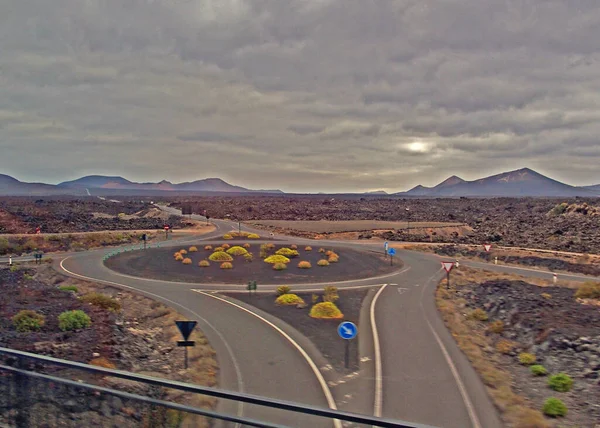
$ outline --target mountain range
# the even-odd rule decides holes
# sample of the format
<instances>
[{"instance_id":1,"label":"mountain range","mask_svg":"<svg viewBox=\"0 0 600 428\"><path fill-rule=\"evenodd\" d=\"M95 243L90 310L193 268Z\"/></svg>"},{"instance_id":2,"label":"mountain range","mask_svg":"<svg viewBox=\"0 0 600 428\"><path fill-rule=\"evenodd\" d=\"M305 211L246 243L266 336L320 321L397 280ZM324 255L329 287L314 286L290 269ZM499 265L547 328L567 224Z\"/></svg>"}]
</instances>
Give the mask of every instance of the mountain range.
<instances>
[{"instance_id":1,"label":"mountain range","mask_svg":"<svg viewBox=\"0 0 600 428\"><path fill-rule=\"evenodd\" d=\"M41 183L25 183L7 175L0 174L0 196L15 195L108 195L112 194L149 195L182 193L243 194L251 193L274 194L285 194L280 190L254 190L230 184L218 178L208 178L190 182L174 183L165 180L155 183L143 183L133 182L119 176L92 175L54 185ZM503 173L471 181L467 181L457 176L452 176L433 187L417 186L405 192L399 192L391 195L405 197L562 197L585 196L589 197L600 196L600 184L588 186L573 186L554 180L528 168L523 168L518 170ZM370 196L384 196L388 194L382 190L363 193Z\"/></svg>"},{"instance_id":2,"label":"mountain range","mask_svg":"<svg viewBox=\"0 0 600 428\"><path fill-rule=\"evenodd\" d=\"M44 195L71 194L75 195L126 194L154 194L175 192L180 193L203 192L226 193L255 193L282 194L281 190L254 190L232 185L218 178L209 178L190 182L174 183L164 180L157 183L139 183L130 181L122 177L114 176L90 175L71 181L67 181L54 185L39 183L29 183L21 182L10 176L0 174L0 195Z\"/></svg>"},{"instance_id":3,"label":"mountain range","mask_svg":"<svg viewBox=\"0 0 600 428\"><path fill-rule=\"evenodd\" d=\"M452 176L432 188L419 185L405 192L394 193L395 195L404 196L429 197L539 197L600 196L600 185L576 187L554 180L528 168L521 169L507 172L471 181L467 181L457 176Z\"/></svg>"}]
</instances>

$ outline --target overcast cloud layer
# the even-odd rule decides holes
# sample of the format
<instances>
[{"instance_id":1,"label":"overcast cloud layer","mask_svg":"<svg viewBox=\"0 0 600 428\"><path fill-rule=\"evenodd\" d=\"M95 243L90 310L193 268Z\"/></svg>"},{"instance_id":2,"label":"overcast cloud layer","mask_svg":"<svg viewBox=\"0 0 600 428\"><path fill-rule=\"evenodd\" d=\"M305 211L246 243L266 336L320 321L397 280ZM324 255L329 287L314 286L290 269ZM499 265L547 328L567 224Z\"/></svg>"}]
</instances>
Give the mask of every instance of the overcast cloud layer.
<instances>
[{"instance_id":1,"label":"overcast cloud layer","mask_svg":"<svg viewBox=\"0 0 600 428\"><path fill-rule=\"evenodd\" d=\"M114 174L141 181L182 181L217 176L238 185L255 188L280 188L287 191L322 191L405 190L417 184L432 185L453 174L470 179L527 166L570 184L600 184L600 6L597 0L296 0L0 0L0 170L24 181L57 182L93 173Z\"/></svg>"}]
</instances>

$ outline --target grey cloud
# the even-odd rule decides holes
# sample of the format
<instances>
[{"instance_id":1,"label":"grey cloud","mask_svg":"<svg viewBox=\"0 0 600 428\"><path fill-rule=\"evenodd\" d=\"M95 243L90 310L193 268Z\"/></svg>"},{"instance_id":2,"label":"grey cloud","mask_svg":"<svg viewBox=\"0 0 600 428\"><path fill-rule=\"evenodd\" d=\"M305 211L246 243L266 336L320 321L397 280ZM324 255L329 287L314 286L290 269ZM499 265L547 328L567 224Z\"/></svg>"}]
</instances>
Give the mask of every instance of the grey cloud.
<instances>
[{"instance_id":1,"label":"grey cloud","mask_svg":"<svg viewBox=\"0 0 600 428\"><path fill-rule=\"evenodd\" d=\"M182 181L213 174L249 186L303 191L402 190L419 183L430 185L454 173L476 179L489 164L496 168L538 167L576 184L600 183L598 160L600 61L598 49L600 11L595 0L544 0L489 2L477 0L408 0L404 1L312 0L285 3L279 0L130 0L123 2L60 0L11 1L0 16L0 144L11 154L0 158L0 169L22 179L62 181L65 171L114 173L135 179L154 180L149 171L160 171L159 176ZM176 161L166 162L162 154L166 146ZM411 150L410 143L425 143L427 150ZM31 159L29 153L48 153L43 159Z\"/></svg>"}]
</instances>

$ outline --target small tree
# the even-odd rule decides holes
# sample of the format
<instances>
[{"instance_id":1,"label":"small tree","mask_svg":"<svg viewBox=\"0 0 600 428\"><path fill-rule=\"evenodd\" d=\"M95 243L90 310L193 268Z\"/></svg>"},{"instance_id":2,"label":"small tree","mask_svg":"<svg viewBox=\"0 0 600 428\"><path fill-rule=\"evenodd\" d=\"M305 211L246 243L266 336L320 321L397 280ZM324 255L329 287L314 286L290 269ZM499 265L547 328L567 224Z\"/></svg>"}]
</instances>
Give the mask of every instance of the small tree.
<instances>
[{"instance_id":1,"label":"small tree","mask_svg":"<svg viewBox=\"0 0 600 428\"><path fill-rule=\"evenodd\" d=\"M90 327L91 323L91 319L84 311L80 310L73 310L71 311L66 311L62 313L58 316L59 328L63 331L68 331Z\"/></svg>"}]
</instances>

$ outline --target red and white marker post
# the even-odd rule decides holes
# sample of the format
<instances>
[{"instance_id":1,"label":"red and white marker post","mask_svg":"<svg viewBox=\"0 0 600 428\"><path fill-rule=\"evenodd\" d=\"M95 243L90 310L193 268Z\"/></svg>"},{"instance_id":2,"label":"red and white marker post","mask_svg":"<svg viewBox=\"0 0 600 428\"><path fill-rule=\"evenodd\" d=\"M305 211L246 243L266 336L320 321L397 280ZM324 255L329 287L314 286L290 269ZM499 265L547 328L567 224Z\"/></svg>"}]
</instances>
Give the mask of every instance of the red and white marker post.
<instances>
[{"instance_id":1,"label":"red and white marker post","mask_svg":"<svg viewBox=\"0 0 600 428\"><path fill-rule=\"evenodd\" d=\"M446 288L449 289L450 285L450 273L453 268L455 265L455 263L453 262L441 262L443 268L446 272L447 278L447 284Z\"/></svg>"}]
</instances>

